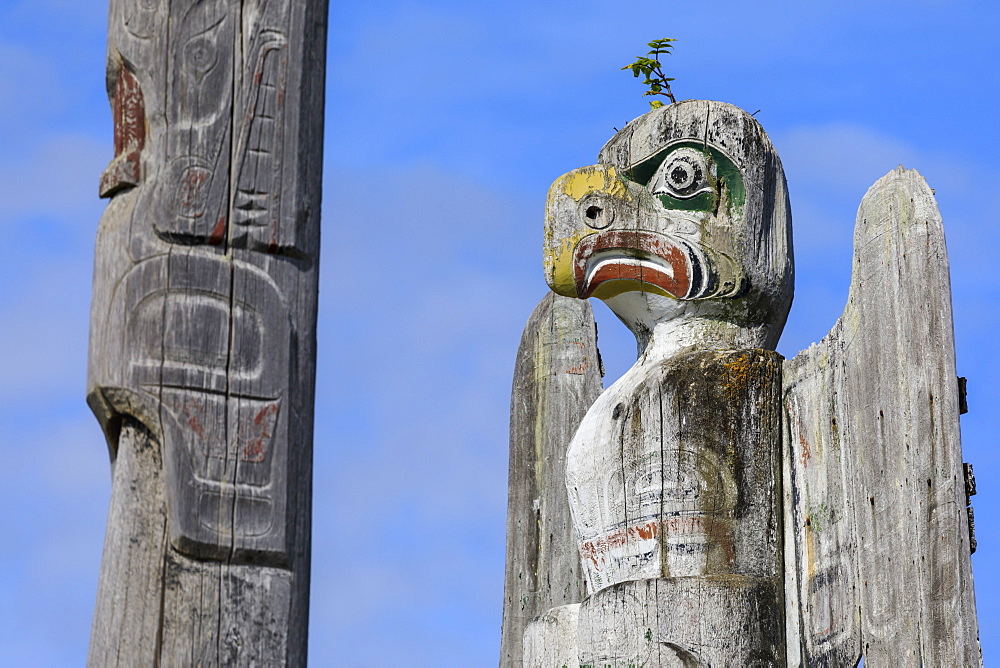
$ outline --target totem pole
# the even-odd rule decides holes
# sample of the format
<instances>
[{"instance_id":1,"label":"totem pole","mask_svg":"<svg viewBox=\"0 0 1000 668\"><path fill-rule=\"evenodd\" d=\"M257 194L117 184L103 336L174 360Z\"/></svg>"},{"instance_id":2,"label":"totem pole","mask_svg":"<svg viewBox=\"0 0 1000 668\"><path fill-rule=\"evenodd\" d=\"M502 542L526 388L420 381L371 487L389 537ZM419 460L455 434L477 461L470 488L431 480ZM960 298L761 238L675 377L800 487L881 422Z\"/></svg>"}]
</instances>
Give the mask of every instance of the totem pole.
<instances>
[{"instance_id":1,"label":"totem pole","mask_svg":"<svg viewBox=\"0 0 1000 668\"><path fill-rule=\"evenodd\" d=\"M971 571L968 499L958 431L960 392L956 378L947 261L940 218L931 191L916 171L895 170L871 187L858 212L852 291L844 314L825 339L787 362L774 350L792 301L791 216L781 162L762 128L748 113L721 102L685 101L655 109L625 126L601 151L598 164L559 177L548 192L543 263L551 290L529 320L518 355L512 401L508 550L501 666L619 665L656 666L854 666L863 655L869 666L980 665ZM590 296L602 299L636 336L640 358L625 375L602 393Z\"/></svg>"},{"instance_id":2,"label":"totem pole","mask_svg":"<svg viewBox=\"0 0 1000 668\"><path fill-rule=\"evenodd\" d=\"M105 433L112 461L112 494L89 657L89 665L303 665L306 659L310 554L312 434L327 0L189 0L175 4L143 0L110 0L107 79L114 120L114 158L100 179L100 195L110 199L97 233L87 398Z\"/></svg>"}]
</instances>

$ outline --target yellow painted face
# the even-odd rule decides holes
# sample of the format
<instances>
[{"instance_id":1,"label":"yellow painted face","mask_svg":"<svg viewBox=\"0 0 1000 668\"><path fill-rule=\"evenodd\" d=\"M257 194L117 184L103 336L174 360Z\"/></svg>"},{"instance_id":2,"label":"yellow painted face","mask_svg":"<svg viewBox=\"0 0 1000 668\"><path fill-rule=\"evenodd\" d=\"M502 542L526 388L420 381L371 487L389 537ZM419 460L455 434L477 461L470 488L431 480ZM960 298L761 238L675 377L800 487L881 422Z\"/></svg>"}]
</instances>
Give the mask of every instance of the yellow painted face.
<instances>
[{"instance_id":1,"label":"yellow painted face","mask_svg":"<svg viewBox=\"0 0 1000 668\"><path fill-rule=\"evenodd\" d=\"M619 202L627 202L631 200L626 188L613 167L599 165L581 168L568 173L556 180L550 188L547 201L544 252L544 266L547 283L557 294L574 297L581 296L578 292L574 269L574 253L581 240L610 225L613 221Z\"/></svg>"},{"instance_id":2,"label":"yellow painted face","mask_svg":"<svg viewBox=\"0 0 1000 668\"><path fill-rule=\"evenodd\" d=\"M691 100L662 107L632 121L603 147L598 164L577 169L558 178L549 189L545 215L544 269L547 283L557 294L578 298L599 297L635 332L682 313L749 324L774 323L773 330L779 333L791 301L792 270L790 223L784 177L777 154L758 122L744 111L722 102Z\"/></svg>"},{"instance_id":3,"label":"yellow painted face","mask_svg":"<svg viewBox=\"0 0 1000 668\"><path fill-rule=\"evenodd\" d=\"M550 189L547 202L544 264L548 285L560 295L583 298L594 296L606 300L626 292L645 292L680 300L733 296L742 289L742 274L732 256L726 233L742 213L743 179L727 157L691 142L676 142L620 175L612 165L597 165L577 169L559 178Z\"/></svg>"}]
</instances>

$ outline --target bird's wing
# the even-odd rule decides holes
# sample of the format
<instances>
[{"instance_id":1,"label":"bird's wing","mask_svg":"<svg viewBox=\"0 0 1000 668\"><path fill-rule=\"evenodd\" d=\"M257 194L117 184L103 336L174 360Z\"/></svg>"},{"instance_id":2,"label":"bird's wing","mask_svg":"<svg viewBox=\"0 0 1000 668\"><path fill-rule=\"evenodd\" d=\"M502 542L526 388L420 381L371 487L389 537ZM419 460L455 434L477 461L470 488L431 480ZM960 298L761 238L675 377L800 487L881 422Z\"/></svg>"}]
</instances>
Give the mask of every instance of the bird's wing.
<instances>
[{"instance_id":1,"label":"bird's wing","mask_svg":"<svg viewBox=\"0 0 1000 668\"><path fill-rule=\"evenodd\" d=\"M981 666L972 583L967 508L959 429L959 390L956 376L949 271L941 218L931 190L916 171L897 168L875 183L861 202L856 223L852 283L846 309L828 336L784 364L786 427L785 518L789 640L802 665L853 666L862 654L869 665Z\"/></svg>"},{"instance_id":2,"label":"bird's wing","mask_svg":"<svg viewBox=\"0 0 1000 668\"><path fill-rule=\"evenodd\" d=\"M507 557L502 634L501 665L522 665L522 631L533 618L554 607L582 601L587 592L573 530L565 482L566 450L581 420L602 390L601 365L596 343L596 327L589 301L549 294L537 305L525 328L517 355L511 399L509 490L507 530Z\"/></svg>"}]
</instances>

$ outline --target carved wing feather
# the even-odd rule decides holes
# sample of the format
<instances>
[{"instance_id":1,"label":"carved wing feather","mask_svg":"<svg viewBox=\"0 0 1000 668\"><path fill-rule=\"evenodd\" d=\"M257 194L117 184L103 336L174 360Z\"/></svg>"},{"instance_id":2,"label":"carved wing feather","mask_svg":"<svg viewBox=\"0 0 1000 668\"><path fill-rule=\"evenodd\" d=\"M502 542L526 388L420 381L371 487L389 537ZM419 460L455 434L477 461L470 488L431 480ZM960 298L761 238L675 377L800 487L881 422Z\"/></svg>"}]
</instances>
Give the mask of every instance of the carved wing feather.
<instances>
[{"instance_id":1,"label":"carved wing feather","mask_svg":"<svg viewBox=\"0 0 1000 668\"><path fill-rule=\"evenodd\" d=\"M501 657L501 666L521 666L523 631L533 618L557 606L581 602L587 591L576 545L565 484L566 450L581 420L601 391L601 368L596 342L596 329L590 304L585 300L563 297L550 292L536 307L525 328L517 355L511 401L509 491L507 551Z\"/></svg>"},{"instance_id":2,"label":"carved wing feather","mask_svg":"<svg viewBox=\"0 0 1000 668\"><path fill-rule=\"evenodd\" d=\"M863 653L869 665L981 665L972 584L967 511L962 464L949 269L940 214L930 188L916 171L897 168L875 183L861 202L856 223L852 284L846 308L831 333L784 365L786 424L785 516L789 641L794 665L852 666Z\"/></svg>"}]
</instances>

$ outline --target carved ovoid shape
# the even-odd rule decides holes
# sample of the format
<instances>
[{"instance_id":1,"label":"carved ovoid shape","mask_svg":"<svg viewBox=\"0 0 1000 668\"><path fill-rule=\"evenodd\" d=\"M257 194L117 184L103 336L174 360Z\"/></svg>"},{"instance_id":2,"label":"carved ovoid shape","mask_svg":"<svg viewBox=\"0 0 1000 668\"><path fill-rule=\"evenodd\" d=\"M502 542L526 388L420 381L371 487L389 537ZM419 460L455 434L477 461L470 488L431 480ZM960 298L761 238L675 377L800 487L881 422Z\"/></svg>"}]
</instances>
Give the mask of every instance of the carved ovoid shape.
<instances>
[{"instance_id":1,"label":"carved ovoid shape","mask_svg":"<svg viewBox=\"0 0 1000 668\"><path fill-rule=\"evenodd\" d=\"M163 160L167 169L158 182L157 204L160 214L153 219L153 228L160 237L175 243L221 245L227 240L230 195L231 138L233 130L234 44L236 21L222 1L209 0L198 3L179 13L177 35L168 47L168 58L172 72L167 82L166 105L171 121L166 128Z\"/></svg>"},{"instance_id":2,"label":"carved ovoid shape","mask_svg":"<svg viewBox=\"0 0 1000 668\"><path fill-rule=\"evenodd\" d=\"M231 265L215 254L181 256L158 256L137 264L124 279L118 295L128 316L123 345L131 351L125 383L140 394L140 401L159 408L158 421L162 432L172 538L179 549L204 557L269 555L278 561L285 550L286 479L274 473L274 460L284 461L287 445L288 417L281 382L288 375L292 335L287 308L272 279L258 268L238 261ZM231 293L234 281L258 299L249 304ZM163 285L151 291L146 286Z\"/></svg>"},{"instance_id":3,"label":"carved ovoid shape","mask_svg":"<svg viewBox=\"0 0 1000 668\"><path fill-rule=\"evenodd\" d=\"M289 41L281 25L288 8L271 7L275 15L248 32L244 52L234 53L240 14L228 2L205 0L171 13L171 41L166 45L165 71L128 65L142 59L123 44L113 76L115 159L102 177L101 195L117 196L106 219L99 234L98 272L109 288L95 293L90 399L114 449L119 418L126 414L143 422L161 440L171 544L194 557L286 565L289 482L288 448L309 430L294 421L296 401L309 394L299 377L305 368L297 357L296 317L314 318L311 313L293 312L290 302L303 308L301 289L313 280L315 250L296 228L311 218L282 203L284 190L294 191L302 160L285 144L298 141L296 116L284 113L290 96L299 94L289 83Z\"/></svg>"},{"instance_id":4,"label":"carved ovoid shape","mask_svg":"<svg viewBox=\"0 0 1000 668\"><path fill-rule=\"evenodd\" d=\"M119 63L112 102L112 111L114 127L114 158L100 177L99 196L108 198L122 189L138 185L141 180L141 169L140 156L145 144L146 126L144 99L138 80L129 68L122 63Z\"/></svg>"}]
</instances>

